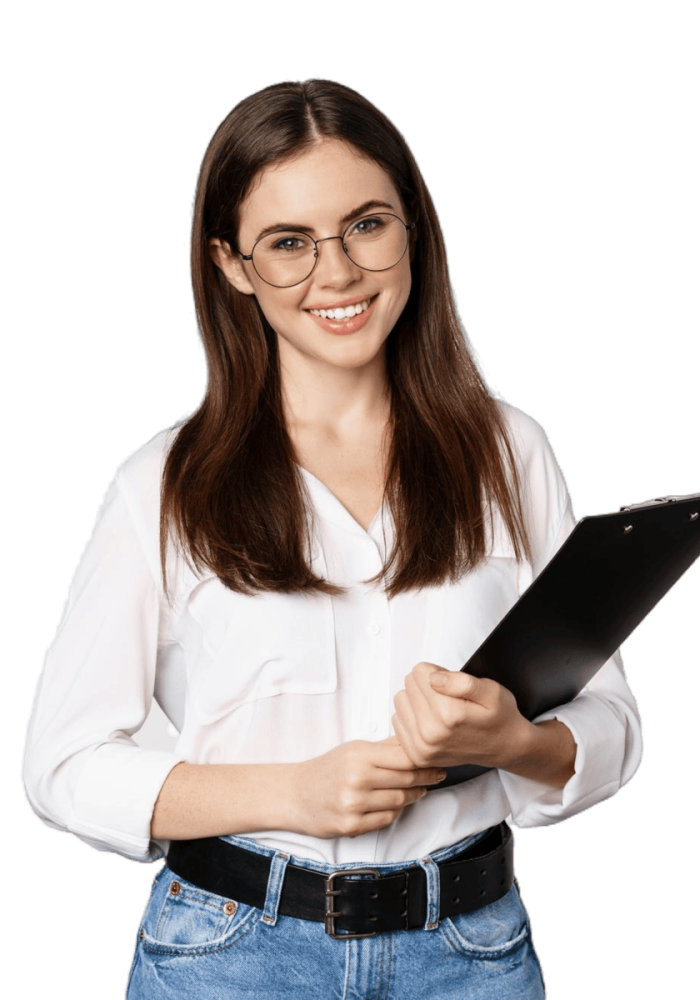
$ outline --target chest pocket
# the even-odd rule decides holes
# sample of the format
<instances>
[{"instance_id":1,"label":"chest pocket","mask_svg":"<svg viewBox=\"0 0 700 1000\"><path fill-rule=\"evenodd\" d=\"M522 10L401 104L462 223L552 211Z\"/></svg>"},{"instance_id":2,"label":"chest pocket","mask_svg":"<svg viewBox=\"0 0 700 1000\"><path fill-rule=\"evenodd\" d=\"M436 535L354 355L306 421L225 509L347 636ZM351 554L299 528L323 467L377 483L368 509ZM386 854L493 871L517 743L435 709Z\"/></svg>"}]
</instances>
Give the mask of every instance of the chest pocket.
<instances>
[{"instance_id":1,"label":"chest pocket","mask_svg":"<svg viewBox=\"0 0 700 1000\"><path fill-rule=\"evenodd\" d=\"M337 684L335 637L332 601L329 595L284 594L268 592L250 596L230 591L215 577L209 577L193 590L187 601L186 614L190 618L189 641L191 652L188 685L189 706L200 724L211 724L247 703L286 694L325 694L335 691Z\"/></svg>"}]
</instances>

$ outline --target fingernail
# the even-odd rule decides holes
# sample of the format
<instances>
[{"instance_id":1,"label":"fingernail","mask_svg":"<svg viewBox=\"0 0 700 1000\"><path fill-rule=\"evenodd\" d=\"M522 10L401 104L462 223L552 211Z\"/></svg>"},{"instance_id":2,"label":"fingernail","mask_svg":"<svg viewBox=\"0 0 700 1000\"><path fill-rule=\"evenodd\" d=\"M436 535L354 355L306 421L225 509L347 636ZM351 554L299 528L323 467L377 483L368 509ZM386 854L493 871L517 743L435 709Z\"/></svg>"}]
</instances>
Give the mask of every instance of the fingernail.
<instances>
[{"instance_id":1,"label":"fingernail","mask_svg":"<svg viewBox=\"0 0 700 1000\"><path fill-rule=\"evenodd\" d=\"M445 673L436 671L431 674L429 679L432 686L437 687L444 687L447 682L447 678Z\"/></svg>"},{"instance_id":2,"label":"fingernail","mask_svg":"<svg viewBox=\"0 0 700 1000\"><path fill-rule=\"evenodd\" d=\"M424 787L421 789L420 798L421 798L425 796L427 794L428 790L428 789Z\"/></svg>"}]
</instances>

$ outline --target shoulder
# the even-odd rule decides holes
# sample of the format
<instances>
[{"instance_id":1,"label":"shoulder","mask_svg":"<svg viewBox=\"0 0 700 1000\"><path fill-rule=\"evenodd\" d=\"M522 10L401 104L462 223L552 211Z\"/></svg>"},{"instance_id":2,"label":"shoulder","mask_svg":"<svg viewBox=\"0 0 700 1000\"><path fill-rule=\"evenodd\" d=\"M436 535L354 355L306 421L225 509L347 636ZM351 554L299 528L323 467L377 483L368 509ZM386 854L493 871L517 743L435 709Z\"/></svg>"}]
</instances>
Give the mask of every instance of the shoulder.
<instances>
[{"instance_id":1,"label":"shoulder","mask_svg":"<svg viewBox=\"0 0 700 1000\"><path fill-rule=\"evenodd\" d=\"M148 506L155 502L159 506L161 480L166 457L179 429L175 427L161 431L125 460L119 467L116 474L116 480L119 487L125 494L128 500Z\"/></svg>"},{"instance_id":2,"label":"shoulder","mask_svg":"<svg viewBox=\"0 0 700 1000\"><path fill-rule=\"evenodd\" d=\"M158 573L160 534L160 495L162 474L167 454L179 430L177 426L160 432L125 460L118 468L113 486L122 498L132 523L154 572Z\"/></svg>"},{"instance_id":3,"label":"shoulder","mask_svg":"<svg viewBox=\"0 0 700 1000\"><path fill-rule=\"evenodd\" d=\"M179 430L179 425L162 431L157 434L124 461L118 468L117 477L121 483L138 490L152 486L154 479L159 489L164 464L169 450Z\"/></svg>"},{"instance_id":4,"label":"shoulder","mask_svg":"<svg viewBox=\"0 0 700 1000\"><path fill-rule=\"evenodd\" d=\"M505 422L509 435L511 443L519 460L525 465L539 455L546 454L553 454L550 444L544 429L535 419L518 408L504 401L499 400L498 405Z\"/></svg>"},{"instance_id":5,"label":"shoulder","mask_svg":"<svg viewBox=\"0 0 700 1000\"><path fill-rule=\"evenodd\" d=\"M521 494L524 512L535 551L550 550L570 503L569 495L565 479L545 431L535 419L512 405L499 401L520 478Z\"/></svg>"},{"instance_id":6,"label":"shoulder","mask_svg":"<svg viewBox=\"0 0 700 1000\"><path fill-rule=\"evenodd\" d=\"M525 475L531 474L538 475L546 474L549 479L566 489L563 475L544 428L533 418L518 408L500 400L498 404L503 416L510 443L520 470Z\"/></svg>"}]
</instances>

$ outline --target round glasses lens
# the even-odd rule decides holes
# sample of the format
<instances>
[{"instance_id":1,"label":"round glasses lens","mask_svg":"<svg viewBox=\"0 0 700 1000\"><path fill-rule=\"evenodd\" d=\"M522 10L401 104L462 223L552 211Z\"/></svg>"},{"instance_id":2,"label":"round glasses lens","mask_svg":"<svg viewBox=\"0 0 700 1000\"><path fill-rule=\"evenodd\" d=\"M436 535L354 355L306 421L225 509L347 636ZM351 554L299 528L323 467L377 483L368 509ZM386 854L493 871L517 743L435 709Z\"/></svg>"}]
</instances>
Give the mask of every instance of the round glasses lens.
<instances>
[{"instance_id":1,"label":"round glasses lens","mask_svg":"<svg viewBox=\"0 0 700 1000\"><path fill-rule=\"evenodd\" d=\"M362 269L373 271L388 270L401 260L407 249L408 239L406 226L400 218L390 214L379 213L365 218L351 224L344 234L344 247L349 258Z\"/></svg>"},{"instance_id":2,"label":"round glasses lens","mask_svg":"<svg viewBox=\"0 0 700 1000\"><path fill-rule=\"evenodd\" d=\"M399 262L405 254L408 244L407 228L401 219L389 213L377 213L354 222L348 227L342 237L328 237L319 242L325 242L329 239L342 239L343 249L351 261L363 269L371 271L387 270ZM290 231L273 233L263 237L255 244L252 253L252 261L256 271L263 280L276 287L291 287L304 281L313 271L318 255L318 250L314 240L304 233Z\"/></svg>"},{"instance_id":3,"label":"round glasses lens","mask_svg":"<svg viewBox=\"0 0 700 1000\"><path fill-rule=\"evenodd\" d=\"M275 232L264 237L256 243L252 253L252 260L256 271L263 280L278 287L288 287L303 281L312 272L316 258L316 248L313 240L305 234L296 232Z\"/></svg>"}]
</instances>

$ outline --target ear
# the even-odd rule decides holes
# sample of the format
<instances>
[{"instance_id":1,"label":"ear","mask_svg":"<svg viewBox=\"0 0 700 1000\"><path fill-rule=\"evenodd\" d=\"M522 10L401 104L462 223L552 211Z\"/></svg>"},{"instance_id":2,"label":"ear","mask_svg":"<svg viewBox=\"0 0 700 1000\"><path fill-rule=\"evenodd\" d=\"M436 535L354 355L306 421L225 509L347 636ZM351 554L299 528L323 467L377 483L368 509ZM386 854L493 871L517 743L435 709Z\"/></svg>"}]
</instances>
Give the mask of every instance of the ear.
<instances>
[{"instance_id":1,"label":"ear","mask_svg":"<svg viewBox=\"0 0 700 1000\"><path fill-rule=\"evenodd\" d=\"M243 294L252 295L256 292L247 275L244 264L239 255L231 251L229 244L217 238L209 240L209 251L214 264L220 269L231 285Z\"/></svg>"}]
</instances>

